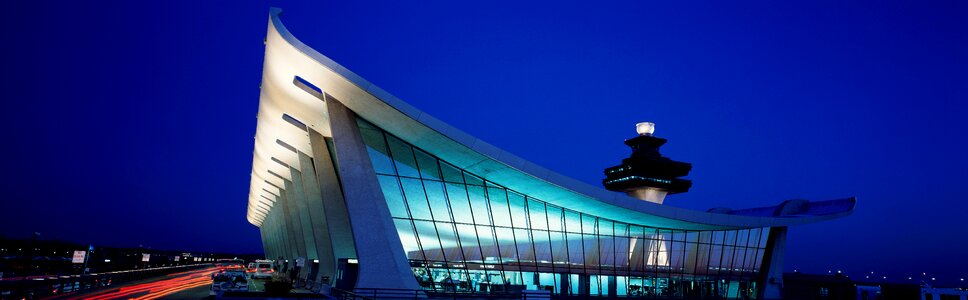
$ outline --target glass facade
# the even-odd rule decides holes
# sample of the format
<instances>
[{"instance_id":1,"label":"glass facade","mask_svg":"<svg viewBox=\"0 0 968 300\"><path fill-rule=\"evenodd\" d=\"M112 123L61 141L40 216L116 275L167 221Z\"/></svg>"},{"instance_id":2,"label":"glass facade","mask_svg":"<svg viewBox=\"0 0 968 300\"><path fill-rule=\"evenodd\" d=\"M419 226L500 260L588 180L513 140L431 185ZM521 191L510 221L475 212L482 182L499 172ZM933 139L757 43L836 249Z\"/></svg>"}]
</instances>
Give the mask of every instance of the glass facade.
<instances>
[{"instance_id":1,"label":"glass facade","mask_svg":"<svg viewBox=\"0 0 968 300\"><path fill-rule=\"evenodd\" d=\"M628 296L690 298L754 298L757 290L756 280L767 242L768 228L714 231L693 231L626 223L560 207L504 187L454 166L407 143L363 120L358 120L361 132L404 249L419 285L430 292L476 293L504 293L525 290L547 290L558 296Z\"/></svg>"}]
</instances>

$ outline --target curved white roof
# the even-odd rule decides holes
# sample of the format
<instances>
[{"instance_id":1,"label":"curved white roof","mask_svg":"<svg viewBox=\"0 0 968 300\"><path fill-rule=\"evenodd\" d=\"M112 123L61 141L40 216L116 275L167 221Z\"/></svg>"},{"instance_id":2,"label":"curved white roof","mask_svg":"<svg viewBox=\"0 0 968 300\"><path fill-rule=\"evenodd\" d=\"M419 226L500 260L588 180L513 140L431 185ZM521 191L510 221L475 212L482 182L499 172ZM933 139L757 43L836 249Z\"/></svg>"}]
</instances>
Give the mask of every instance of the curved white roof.
<instances>
[{"instance_id":1,"label":"curved white roof","mask_svg":"<svg viewBox=\"0 0 968 300\"><path fill-rule=\"evenodd\" d=\"M284 187L283 178L288 179L289 171L283 164L298 166L298 158L291 148L312 155L307 132L282 119L284 114L291 116L324 135L331 136L324 100L293 84L293 79L298 76L335 98L361 117L412 144L458 167L525 195L563 207L604 218L647 226L683 229L721 229L784 226L814 222L845 216L851 212L855 204L854 198L817 202L796 202L798 210L790 210L791 206L737 211L719 210L726 213L704 212L651 203L584 183L548 170L471 136L409 105L302 43L287 30L280 20L281 9L273 8L270 12L261 92L247 218L253 225L260 226L266 213L257 207L271 208L279 187ZM770 215L769 211L783 212Z\"/></svg>"}]
</instances>

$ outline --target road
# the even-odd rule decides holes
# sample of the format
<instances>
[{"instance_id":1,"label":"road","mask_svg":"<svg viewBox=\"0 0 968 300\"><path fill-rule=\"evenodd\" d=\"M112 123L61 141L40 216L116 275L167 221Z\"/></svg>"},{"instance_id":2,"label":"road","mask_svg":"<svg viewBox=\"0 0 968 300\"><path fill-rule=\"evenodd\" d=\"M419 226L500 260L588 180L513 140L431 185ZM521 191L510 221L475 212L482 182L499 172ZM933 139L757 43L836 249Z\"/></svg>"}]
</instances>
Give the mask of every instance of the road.
<instances>
[{"instance_id":1,"label":"road","mask_svg":"<svg viewBox=\"0 0 968 300\"><path fill-rule=\"evenodd\" d=\"M90 299L94 300L127 299L145 300L152 299L202 299L207 298L212 281L211 274L219 269L213 267L204 269L182 272L159 277L149 280L96 292L71 297L66 299Z\"/></svg>"}]
</instances>

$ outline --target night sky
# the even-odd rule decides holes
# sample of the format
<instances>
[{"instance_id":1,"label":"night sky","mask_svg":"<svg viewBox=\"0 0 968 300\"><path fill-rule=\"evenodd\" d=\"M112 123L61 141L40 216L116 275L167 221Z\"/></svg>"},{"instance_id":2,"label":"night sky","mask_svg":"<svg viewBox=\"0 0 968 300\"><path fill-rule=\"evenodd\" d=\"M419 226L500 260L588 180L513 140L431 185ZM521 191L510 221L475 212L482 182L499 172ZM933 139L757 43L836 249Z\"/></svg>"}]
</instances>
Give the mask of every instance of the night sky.
<instances>
[{"instance_id":1,"label":"night sky","mask_svg":"<svg viewBox=\"0 0 968 300\"><path fill-rule=\"evenodd\" d=\"M836 1L788 6L784 3L655 3L582 1L527 4L486 1L476 3L422 2L417 5L355 1L158 2L60 2L4 3L2 52L3 204L0 228L6 237L25 237L38 230L44 239L62 239L104 246L126 246L230 252L262 252L257 228L245 222L247 197L269 6L281 6L285 25L305 43L414 106L492 144L555 171L599 186L603 170L630 154L622 139L633 137L635 122L656 121L658 136L670 139L663 154L693 164L691 192L668 197L666 204L695 209L760 207L795 198L822 200L856 196L859 200L854 215L834 221L791 228L786 269L817 273L840 269L850 274L870 273L898 277L926 272L947 278L968 277L967 193L968 163L965 120L968 108L968 1L851 2Z\"/></svg>"}]
</instances>

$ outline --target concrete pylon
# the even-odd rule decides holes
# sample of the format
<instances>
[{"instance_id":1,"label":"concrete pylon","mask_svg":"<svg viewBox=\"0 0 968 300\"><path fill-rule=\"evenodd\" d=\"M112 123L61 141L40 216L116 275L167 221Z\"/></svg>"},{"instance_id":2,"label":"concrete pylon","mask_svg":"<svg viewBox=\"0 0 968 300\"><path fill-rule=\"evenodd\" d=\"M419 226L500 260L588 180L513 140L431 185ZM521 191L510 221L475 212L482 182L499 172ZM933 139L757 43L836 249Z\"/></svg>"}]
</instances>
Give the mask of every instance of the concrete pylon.
<instances>
[{"instance_id":1,"label":"concrete pylon","mask_svg":"<svg viewBox=\"0 0 968 300\"><path fill-rule=\"evenodd\" d=\"M336 268L335 260L333 251L332 230L328 225L329 221L327 215L327 211L323 204L323 200L319 186L313 160L308 154L298 152L299 163L299 167L303 176L301 176L303 190L308 200L307 204L308 210L311 220L311 228L314 232L315 254L311 255L310 259L318 260L317 273L312 280L318 282L325 277L332 278ZM314 261L307 261L306 270L309 272Z\"/></svg>"},{"instance_id":2,"label":"concrete pylon","mask_svg":"<svg viewBox=\"0 0 968 300\"><path fill-rule=\"evenodd\" d=\"M355 286L356 290L370 288L420 290L403 249L399 236L393 222L357 123L357 115L334 98L326 94L325 99L332 131L339 177L348 213L353 217L349 219L353 229L353 237L357 250L359 275Z\"/></svg>"},{"instance_id":3,"label":"concrete pylon","mask_svg":"<svg viewBox=\"0 0 968 300\"><path fill-rule=\"evenodd\" d=\"M304 186L303 175L295 166L290 166L290 171L292 190L292 195L294 196L295 212L298 217L297 221L302 234L300 238L302 239L304 250L299 258L303 259L304 266L300 268L299 278L306 278L310 271L309 267L313 259L318 259L316 245L316 233L312 224L311 211L309 202L316 202L318 198L310 198Z\"/></svg>"},{"instance_id":4,"label":"concrete pylon","mask_svg":"<svg viewBox=\"0 0 968 300\"><path fill-rule=\"evenodd\" d=\"M294 187L292 181L285 180L285 189L283 193L285 196L286 206L285 204L286 219L289 226L289 234L292 241L293 249L292 249L287 270L295 266L295 259L301 257L306 257L306 248L302 222L300 218L300 212L297 203L300 201L299 196Z\"/></svg>"},{"instance_id":5,"label":"concrete pylon","mask_svg":"<svg viewBox=\"0 0 968 300\"><path fill-rule=\"evenodd\" d=\"M310 127L308 130L313 154L312 161L315 171L316 178L323 208L321 211L325 214L325 220L328 231L332 256L330 267L324 269L324 263L320 261L320 272L318 281L325 282L324 278L329 277L328 283L332 285L339 259L350 259L357 258L355 243L346 204L333 158L335 156L326 138L321 134Z\"/></svg>"},{"instance_id":6,"label":"concrete pylon","mask_svg":"<svg viewBox=\"0 0 968 300\"><path fill-rule=\"evenodd\" d=\"M765 260L762 263L760 273L762 279L763 287L759 291L758 299L782 299L784 260L787 232L787 227L772 227L769 232L767 244L764 256Z\"/></svg>"}]
</instances>

